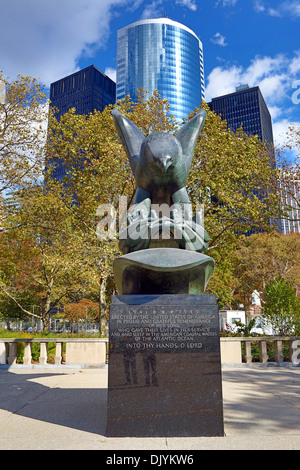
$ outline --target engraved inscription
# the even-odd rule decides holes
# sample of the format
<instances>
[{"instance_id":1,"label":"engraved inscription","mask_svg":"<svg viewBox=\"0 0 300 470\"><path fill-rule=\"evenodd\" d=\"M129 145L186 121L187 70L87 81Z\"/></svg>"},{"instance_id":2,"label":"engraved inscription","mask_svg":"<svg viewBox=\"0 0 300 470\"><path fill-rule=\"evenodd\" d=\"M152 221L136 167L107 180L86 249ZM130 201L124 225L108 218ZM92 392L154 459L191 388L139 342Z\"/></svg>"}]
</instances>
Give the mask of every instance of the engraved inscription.
<instances>
[{"instance_id":1,"label":"engraved inscription","mask_svg":"<svg viewBox=\"0 0 300 470\"><path fill-rule=\"evenodd\" d=\"M215 322L208 316L200 312L198 308L176 309L176 307L161 309L145 307L133 308L128 307L126 311L116 312L111 312L111 316L110 321L113 326L110 337L112 342L122 348L122 350L135 351L151 350L172 351L181 350L196 351L201 349L205 341L212 337L218 336L219 332L214 329Z\"/></svg>"}]
</instances>

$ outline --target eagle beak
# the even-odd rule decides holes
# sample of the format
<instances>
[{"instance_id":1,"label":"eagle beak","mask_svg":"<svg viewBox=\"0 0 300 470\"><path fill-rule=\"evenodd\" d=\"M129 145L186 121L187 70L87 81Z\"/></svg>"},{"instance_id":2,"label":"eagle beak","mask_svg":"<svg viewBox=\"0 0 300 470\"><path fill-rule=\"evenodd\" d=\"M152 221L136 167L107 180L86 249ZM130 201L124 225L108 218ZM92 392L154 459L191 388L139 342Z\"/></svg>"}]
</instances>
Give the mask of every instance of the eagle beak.
<instances>
[{"instance_id":1,"label":"eagle beak","mask_svg":"<svg viewBox=\"0 0 300 470\"><path fill-rule=\"evenodd\" d=\"M168 157L164 157L160 159L161 164L161 168L162 168L164 173L166 173L168 168L169 167L171 163L171 159Z\"/></svg>"}]
</instances>

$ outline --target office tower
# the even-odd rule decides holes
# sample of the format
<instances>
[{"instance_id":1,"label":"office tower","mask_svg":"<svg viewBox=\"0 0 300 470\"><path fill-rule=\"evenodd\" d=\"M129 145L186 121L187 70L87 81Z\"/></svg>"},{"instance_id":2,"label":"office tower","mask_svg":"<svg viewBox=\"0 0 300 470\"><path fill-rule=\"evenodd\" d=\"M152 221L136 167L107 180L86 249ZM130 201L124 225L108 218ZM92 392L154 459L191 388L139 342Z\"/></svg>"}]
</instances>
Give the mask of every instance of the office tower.
<instances>
[{"instance_id":1,"label":"office tower","mask_svg":"<svg viewBox=\"0 0 300 470\"><path fill-rule=\"evenodd\" d=\"M86 68L61 79L51 84L50 89L50 96L51 106L59 109L56 115L57 119L72 108L76 108L76 113L80 115L93 113L96 110L103 111L106 106L110 104L114 104L116 100L116 83L104 74L93 65ZM56 167L52 175L56 179L62 179L65 175L65 170L62 164L56 163ZM47 161L47 166L51 166L51 161Z\"/></svg>"},{"instance_id":2,"label":"office tower","mask_svg":"<svg viewBox=\"0 0 300 470\"><path fill-rule=\"evenodd\" d=\"M247 85L242 85L236 88L236 92L218 97L214 98L208 104L210 109L227 121L227 127L234 132L241 127L247 136L257 135L261 141L267 144L269 148L269 160L272 168L276 167L275 156L273 146L273 136L272 121L270 113L260 90L258 86L251 88ZM258 189L252 192L261 199L263 197ZM246 233L248 236L259 231L251 230ZM270 224L274 223L270 219Z\"/></svg>"},{"instance_id":3,"label":"office tower","mask_svg":"<svg viewBox=\"0 0 300 470\"><path fill-rule=\"evenodd\" d=\"M244 132L248 135L258 135L261 141L271 144L273 144L273 140L272 119L259 87L255 87L251 88L247 85L243 85L236 88L236 92L215 98L209 103L210 109L227 121L228 128L230 128L234 133L238 128L242 126Z\"/></svg>"},{"instance_id":4,"label":"office tower","mask_svg":"<svg viewBox=\"0 0 300 470\"><path fill-rule=\"evenodd\" d=\"M62 115L75 106L77 114L89 114L97 110L102 111L107 105L115 103L116 93L116 83L104 74L93 65L52 83L50 87L50 96L51 106L57 107L59 111L58 115Z\"/></svg>"},{"instance_id":5,"label":"office tower","mask_svg":"<svg viewBox=\"0 0 300 470\"><path fill-rule=\"evenodd\" d=\"M151 94L156 88L163 99L168 99L170 106L170 112L179 120L188 116L190 112L200 105L205 92L204 79L203 47L201 42L194 32L184 25L166 18L158 18L139 21L120 29L117 34L117 100L122 99L128 94L135 100L137 89L143 88Z\"/></svg>"},{"instance_id":6,"label":"office tower","mask_svg":"<svg viewBox=\"0 0 300 470\"><path fill-rule=\"evenodd\" d=\"M299 174L295 173L291 172L285 172L282 176L279 182L280 188L280 192L282 204L282 208L289 206L288 217L280 220L280 232L286 235L292 233L300 233L300 181Z\"/></svg>"}]
</instances>

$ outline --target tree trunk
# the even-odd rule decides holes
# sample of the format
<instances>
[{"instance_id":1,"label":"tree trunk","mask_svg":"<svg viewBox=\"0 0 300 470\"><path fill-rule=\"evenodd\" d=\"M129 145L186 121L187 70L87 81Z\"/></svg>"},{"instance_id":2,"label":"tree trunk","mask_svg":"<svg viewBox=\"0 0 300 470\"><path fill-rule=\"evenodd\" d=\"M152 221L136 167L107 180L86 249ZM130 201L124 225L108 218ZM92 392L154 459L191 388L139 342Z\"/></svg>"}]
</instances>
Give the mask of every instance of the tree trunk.
<instances>
[{"instance_id":1,"label":"tree trunk","mask_svg":"<svg viewBox=\"0 0 300 470\"><path fill-rule=\"evenodd\" d=\"M42 319L43 331L45 332L49 331L50 325L50 321L49 314L42 317Z\"/></svg>"},{"instance_id":2,"label":"tree trunk","mask_svg":"<svg viewBox=\"0 0 300 470\"><path fill-rule=\"evenodd\" d=\"M51 301L51 297L50 293L47 293L47 295L45 303L42 308L42 317L43 331L48 331L50 327L50 319Z\"/></svg>"}]
</instances>

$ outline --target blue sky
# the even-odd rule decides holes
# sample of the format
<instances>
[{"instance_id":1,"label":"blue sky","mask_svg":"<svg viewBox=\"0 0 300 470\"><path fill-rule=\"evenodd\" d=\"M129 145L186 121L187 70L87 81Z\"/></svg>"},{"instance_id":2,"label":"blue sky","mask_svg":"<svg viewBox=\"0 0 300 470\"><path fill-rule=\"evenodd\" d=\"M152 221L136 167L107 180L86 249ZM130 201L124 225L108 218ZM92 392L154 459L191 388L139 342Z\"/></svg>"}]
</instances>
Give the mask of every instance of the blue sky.
<instances>
[{"instance_id":1,"label":"blue sky","mask_svg":"<svg viewBox=\"0 0 300 470\"><path fill-rule=\"evenodd\" d=\"M234 91L238 84L247 83L251 86L259 85L272 115L275 140L279 144L284 141L284 134L290 122L300 123L300 0L115 0L8 0L0 0L0 16L1 20L0 37L0 67L6 76L13 77L19 73L34 76L48 84L86 66L93 64L114 78L116 63L116 32L120 28L139 19L165 16L183 23L195 31L203 43L207 100Z\"/></svg>"}]
</instances>

